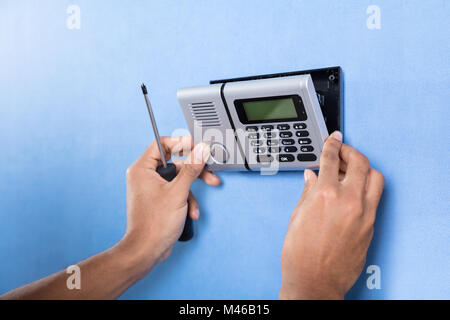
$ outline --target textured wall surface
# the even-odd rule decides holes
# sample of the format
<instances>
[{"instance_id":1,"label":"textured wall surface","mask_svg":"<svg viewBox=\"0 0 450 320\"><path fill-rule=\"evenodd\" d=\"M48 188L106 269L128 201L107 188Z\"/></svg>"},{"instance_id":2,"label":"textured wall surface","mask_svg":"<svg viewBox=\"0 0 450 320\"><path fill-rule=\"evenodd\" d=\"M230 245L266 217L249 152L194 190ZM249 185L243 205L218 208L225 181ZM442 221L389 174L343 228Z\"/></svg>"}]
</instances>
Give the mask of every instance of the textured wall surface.
<instances>
[{"instance_id":1,"label":"textured wall surface","mask_svg":"<svg viewBox=\"0 0 450 320\"><path fill-rule=\"evenodd\" d=\"M349 1L84 1L25 1L1 0L0 9L0 293L54 272L109 247L121 238L125 227L125 170L140 154L153 138L139 85L143 80L148 84L161 134L170 135L175 128L187 128L176 99L177 87L205 84L212 79L340 65L345 73L345 115L344 140L366 153L374 167L385 174L386 185L366 266L377 265L381 270L381 290L366 288L365 270L347 297L361 299L450 298L449 140L450 62L450 1L353 0ZM171 257L124 294L123 299L206 298L277 298L280 282L280 252L289 217L303 189L302 172L294 172L268 176L246 173L221 173L223 186L213 189L198 181L192 187L199 200L202 217L196 224L196 238L188 243L177 243ZM72 4L80 9L80 29L71 17Z\"/></svg>"}]
</instances>

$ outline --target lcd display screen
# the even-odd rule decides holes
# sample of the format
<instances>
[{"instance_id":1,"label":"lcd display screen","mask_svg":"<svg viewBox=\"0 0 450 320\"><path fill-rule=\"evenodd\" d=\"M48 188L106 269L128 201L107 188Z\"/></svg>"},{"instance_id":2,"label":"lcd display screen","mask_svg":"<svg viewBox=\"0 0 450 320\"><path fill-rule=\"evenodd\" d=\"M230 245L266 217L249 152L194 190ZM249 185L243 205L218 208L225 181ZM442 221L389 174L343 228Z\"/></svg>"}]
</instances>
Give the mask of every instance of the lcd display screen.
<instances>
[{"instance_id":1,"label":"lcd display screen","mask_svg":"<svg viewBox=\"0 0 450 320\"><path fill-rule=\"evenodd\" d=\"M248 121L260 121L265 120L288 119L294 119L299 118L292 98L282 98L280 99L268 99L252 101L247 101L242 103L245 113L247 117Z\"/></svg>"}]
</instances>

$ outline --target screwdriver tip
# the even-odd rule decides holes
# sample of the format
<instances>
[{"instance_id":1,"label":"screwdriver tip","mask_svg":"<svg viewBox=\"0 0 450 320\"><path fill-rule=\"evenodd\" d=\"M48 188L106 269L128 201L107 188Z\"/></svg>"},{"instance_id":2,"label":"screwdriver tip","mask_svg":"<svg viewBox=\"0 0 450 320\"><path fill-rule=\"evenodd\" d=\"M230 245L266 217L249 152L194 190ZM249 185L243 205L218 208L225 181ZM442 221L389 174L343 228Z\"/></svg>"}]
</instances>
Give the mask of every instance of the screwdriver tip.
<instances>
[{"instance_id":1,"label":"screwdriver tip","mask_svg":"<svg viewBox=\"0 0 450 320\"><path fill-rule=\"evenodd\" d=\"M147 90L147 89L144 83L142 83L141 88L144 95L148 93Z\"/></svg>"}]
</instances>

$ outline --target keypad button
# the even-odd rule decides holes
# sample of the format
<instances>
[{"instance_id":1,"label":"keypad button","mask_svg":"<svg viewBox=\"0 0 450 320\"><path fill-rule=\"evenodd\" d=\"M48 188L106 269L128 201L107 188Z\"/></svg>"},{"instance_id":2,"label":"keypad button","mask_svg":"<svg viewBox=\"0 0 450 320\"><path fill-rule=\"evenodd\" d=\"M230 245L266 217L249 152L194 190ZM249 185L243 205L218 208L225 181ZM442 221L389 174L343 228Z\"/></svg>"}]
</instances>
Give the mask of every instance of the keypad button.
<instances>
[{"instance_id":1,"label":"keypad button","mask_svg":"<svg viewBox=\"0 0 450 320\"><path fill-rule=\"evenodd\" d=\"M301 129L305 129L307 127L305 123L297 123L293 125L293 128L297 130Z\"/></svg>"},{"instance_id":2,"label":"keypad button","mask_svg":"<svg viewBox=\"0 0 450 320\"><path fill-rule=\"evenodd\" d=\"M248 138L253 139L258 139L259 137L259 133L255 132L249 132L248 134Z\"/></svg>"},{"instance_id":3,"label":"keypad button","mask_svg":"<svg viewBox=\"0 0 450 320\"><path fill-rule=\"evenodd\" d=\"M291 127L287 124L279 124L278 126L277 124L277 129L280 130L289 130L290 128Z\"/></svg>"},{"instance_id":4,"label":"keypad button","mask_svg":"<svg viewBox=\"0 0 450 320\"><path fill-rule=\"evenodd\" d=\"M299 137L305 137L309 136L309 132L305 130L301 131L296 131L296 136Z\"/></svg>"},{"instance_id":5,"label":"keypad button","mask_svg":"<svg viewBox=\"0 0 450 320\"><path fill-rule=\"evenodd\" d=\"M295 157L293 155L289 154L280 154L279 156L278 154L278 158L277 156L279 162L291 162L295 160Z\"/></svg>"},{"instance_id":6,"label":"keypad button","mask_svg":"<svg viewBox=\"0 0 450 320\"><path fill-rule=\"evenodd\" d=\"M259 129L258 128L257 126L247 126L246 129L246 131L255 132Z\"/></svg>"},{"instance_id":7,"label":"keypad button","mask_svg":"<svg viewBox=\"0 0 450 320\"><path fill-rule=\"evenodd\" d=\"M313 146L303 146L299 149L303 152L310 152L314 151L314 150Z\"/></svg>"},{"instance_id":8,"label":"keypad button","mask_svg":"<svg viewBox=\"0 0 450 320\"><path fill-rule=\"evenodd\" d=\"M303 145L306 144L311 144L311 139L307 138L300 138L299 140L298 138L298 143Z\"/></svg>"},{"instance_id":9,"label":"keypad button","mask_svg":"<svg viewBox=\"0 0 450 320\"><path fill-rule=\"evenodd\" d=\"M267 145L270 146L274 146L278 145L278 140L267 140Z\"/></svg>"},{"instance_id":10,"label":"keypad button","mask_svg":"<svg viewBox=\"0 0 450 320\"><path fill-rule=\"evenodd\" d=\"M253 140L251 141L250 142L251 146L260 146L262 145L262 141L258 140Z\"/></svg>"},{"instance_id":11,"label":"keypad button","mask_svg":"<svg viewBox=\"0 0 450 320\"><path fill-rule=\"evenodd\" d=\"M283 139L282 142L283 145L293 145L295 143L294 139Z\"/></svg>"},{"instance_id":12,"label":"keypad button","mask_svg":"<svg viewBox=\"0 0 450 320\"><path fill-rule=\"evenodd\" d=\"M275 128L274 127L273 125L272 125L262 125L261 128L261 130L265 131L269 131Z\"/></svg>"},{"instance_id":13,"label":"keypad button","mask_svg":"<svg viewBox=\"0 0 450 320\"><path fill-rule=\"evenodd\" d=\"M293 146L286 146L288 147L284 147L284 152L292 152L290 153L294 152L297 152L298 148L297 150L297 147Z\"/></svg>"},{"instance_id":14,"label":"keypad button","mask_svg":"<svg viewBox=\"0 0 450 320\"><path fill-rule=\"evenodd\" d=\"M292 137L292 132L286 131L284 132L280 132L280 138L288 138Z\"/></svg>"},{"instance_id":15,"label":"keypad button","mask_svg":"<svg viewBox=\"0 0 450 320\"><path fill-rule=\"evenodd\" d=\"M314 154L298 154L297 157L298 161L316 161L317 159L316 155Z\"/></svg>"},{"instance_id":16,"label":"keypad button","mask_svg":"<svg viewBox=\"0 0 450 320\"><path fill-rule=\"evenodd\" d=\"M275 159L270 155L257 155L257 161L260 163L268 163L273 161Z\"/></svg>"},{"instance_id":17,"label":"keypad button","mask_svg":"<svg viewBox=\"0 0 450 320\"><path fill-rule=\"evenodd\" d=\"M265 148L263 147L257 147L253 149L254 153L259 153L257 154L262 153L263 153L265 152Z\"/></svg>"},{"instance_id":18,"label":"keypad button","mask_svg":"<svg viewBox=\"0 0 450 320\"><path fill-rule=\"evenodd\" d=\"M269 132L265 132L264 135L265 138L275 138L276 136L276 132L275 132L267 131Z\"/></svg>"},{"instance_id":19,"label":"keypad button","mask_svg":"<svg viewBox=\"0 0 450 320\"><path fill-rule=\"evenodd\" d=\"M269 153L279 153L280 151L280 147L269 147L268 150Z\"/></svg>"}]
</instances>

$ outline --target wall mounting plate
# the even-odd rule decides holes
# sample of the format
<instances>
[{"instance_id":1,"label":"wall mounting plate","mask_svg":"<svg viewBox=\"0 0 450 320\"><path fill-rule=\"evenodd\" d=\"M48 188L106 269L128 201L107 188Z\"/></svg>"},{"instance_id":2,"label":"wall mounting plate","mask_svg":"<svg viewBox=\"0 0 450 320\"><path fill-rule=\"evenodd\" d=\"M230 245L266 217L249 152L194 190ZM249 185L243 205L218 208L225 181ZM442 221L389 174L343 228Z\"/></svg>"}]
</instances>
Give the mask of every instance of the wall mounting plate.
<instances>
[{"instance_id":1,"label":"wall mounting plate","mask_svg":"<svg viewBox=\"0 0 450 320\"><path fill-rule=\"evenodd\" d=\"M329 134L336 130L343 132L343 73L340 66L332 67L316 69L297 71L280 73L268 74L244 77L216 80L210 81L210 84L263 79L310 74L313 81L320 105Z\"/></svg>"}]
</instances>

